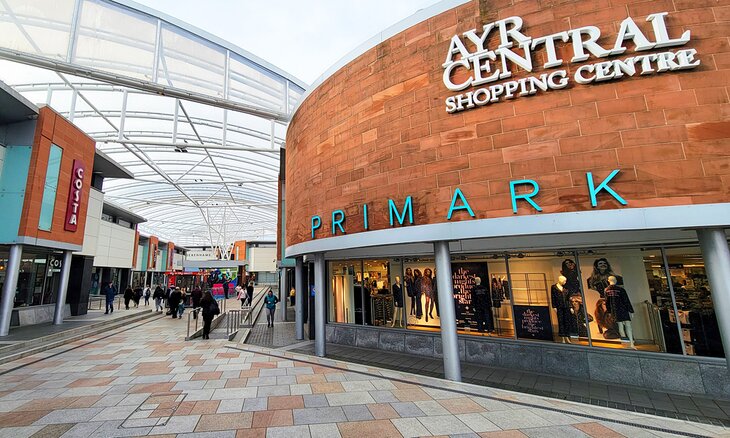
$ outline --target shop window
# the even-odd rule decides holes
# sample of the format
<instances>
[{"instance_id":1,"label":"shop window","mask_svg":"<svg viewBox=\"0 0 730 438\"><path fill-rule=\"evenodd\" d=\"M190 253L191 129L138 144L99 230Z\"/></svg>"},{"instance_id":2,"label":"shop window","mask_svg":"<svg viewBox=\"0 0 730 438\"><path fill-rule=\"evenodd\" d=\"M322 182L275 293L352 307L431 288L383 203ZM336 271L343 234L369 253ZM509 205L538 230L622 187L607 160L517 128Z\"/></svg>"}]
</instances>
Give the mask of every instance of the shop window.
<instances>
[{"instance_id":1,"label":"shop window","mask_svg":"<svg viewBox=\"0 0 730 438\"><path fill-rule=\"evenodd\" d=\"M349 260L347 261L341 261L329 262L330 281L329 288L329 321L340 323L355 323L362 324L362 298L363 298L361 260ZM356 322L356 313L358 316L358 322Z\"/></svg>"},{"instance_id":2,"label":"shop window","mask_svg":"<svg viewBox=\"0 0 730 438\"><path fill-rule=\"evenodd\" d=\"M407 324L412 328L426 330L437 330L440 326L440 316L439 312L435 265L433 259L429 258L404 259L403 266L404 271L403 282L406 291L405 302L406 300Z\"/></svg>"},{"instance_id":3,"label":"shop window","mask_svg":"<svg viewBox=\"0 0 730 438\"><path fill-rule=\"evenodd\" d=\"M505 256L496 254L481 256L454 256L451 263L452 277L452 283L454 291L454 301L458 333L463 334L489 336L514 337L514 325L511 300L511 290L506 270Z\"/></svg>"},{"instance_id":4,"label":"shop window","mask_svg":"<svg viewBox=\"0 0 730 438\"><path fill-rule=\"evenodd\" d=\"M101 218L102 221L113 223L115 222L114 218L115 217L106 213L102 213Z\"/></svg>"},{"instance_id":5,"label":"shop window","mask_svg":"<svg viewBox=\"0 0 730 438\"><path fill-rule=\"evenodd\" d=\"M38 229L45 231L51 231L52 224L60 168L63 150L55 144L52 144L49 155L42 199Z\"/></svg>"},{"instance_id":6,"label":"shop window","mask_svg":"<svg viewBox=\"0 0 730 438\"><path fill-rule=\"evenodd\" d=\"M672 288L675 294L677 310L676 314L672 311L669 316L670 322L678 322L681 329L680 338L687 355L718 357L724 357L724 353L714 305L712 292L706 274L704 261L698 246L688 248L669 248L665 249Z\"/></svg>"},{"instance_id":7,"label":"shop window","mask_svg":"<svg viewBox=\"0 0 730 438\"><path fill-rule=\"evenodd\" d=\"M118 225L123 226L121 227L129 228L133 229L134 228L131 222L127 221L123 219L118 219Z\"/></svg>"}]
</instances>

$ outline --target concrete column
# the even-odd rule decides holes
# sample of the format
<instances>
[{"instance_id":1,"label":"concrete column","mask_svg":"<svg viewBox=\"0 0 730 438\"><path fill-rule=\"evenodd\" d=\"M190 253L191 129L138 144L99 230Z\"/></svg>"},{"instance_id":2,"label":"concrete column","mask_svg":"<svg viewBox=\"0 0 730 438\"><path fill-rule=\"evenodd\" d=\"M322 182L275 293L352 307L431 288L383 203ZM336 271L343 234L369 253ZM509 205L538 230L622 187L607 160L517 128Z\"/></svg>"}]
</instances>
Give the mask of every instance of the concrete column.
<instances>
[{"instance_id":1,"label":"concrete column","mask_svg":"<svg viewBox=\"0 0 730 438\"><path fill-rule=\"evenodd\" d=\"M441 325L441 336L445 378L454 381L461 381L460 359L456 325L456 315L455 311L450 254L448 242L444 241L434 242L437 288L438 286L439 309Z\"/></svg>"},{"instance_id":2,"label":"concrete column","mask_svg":"<svg viewBox=\"0 0 730 438\"><path fill-rule=\"evenodd\" d=\"M304 338L303 326L304 312L304 300L307 299L308 294L304 283L303 270L303 259L301 256L296 258L295 277L295 332L297 340L303 340Z\"/></svg>"},{"instance_id":3,"label":"concrete column","mask_svg":"<svg viewBox=\"0 0 730 438\"><path fill-rule=\"evenodd\" d=\"M730 307L730 251L724 230L719 228L713 229L699 229L697 233L706 269L716 316L729 370L730 368L730 316L727 311Z\"/></svg>"},{"instance_id":4,"label":"concrete column","mask_svg":"<svg viewBox=\"0 0 730 438\"><path fill-rule=\"evenodd\" d=\"M280 306L280 310L282 314L281 320L286 322L287 318L286 316L287 312L287 304L288 290L286 280L286 268L281 267L279 271L279 292Z\"/></svg>"},{"instance_id":5,"label":"concrete column","mask_svg":"<svg viewBox=\"0 0 730 438\"><path fill-rule=\"evenodd\" d=\"M326 307L325 303L327 290L326 286L324 253L317 253L315 256L314 270L315 268L315 356L324 357L326 353L325 327L326 317Z\"/></svg>"},{"instance_id":6,"label":"concrete column","mask_svg":"<svg viewBox=\"0 0 730 438\"><path fill-rule=\"evenodd\" d=\"M55 307L53 323L55 325L59 325L63 323L64 315L64 307L65 307L71 267L72 259L72 252L67 250L64 254L60 280L56 302Z\"/></svg>"},{"instance_id":7,"label":"concrete column","mask_svg":"<svg viewBox=\"0 0 730 438\"><path fill-rule=\"evenodd\" d=\"M3 284L2 297L0 303L0 336L7 336L9 332L13 307L22 255L22 245L11 245L9 252L9 258L6 273L5 283Z\"/></svg>"}]
</instances>

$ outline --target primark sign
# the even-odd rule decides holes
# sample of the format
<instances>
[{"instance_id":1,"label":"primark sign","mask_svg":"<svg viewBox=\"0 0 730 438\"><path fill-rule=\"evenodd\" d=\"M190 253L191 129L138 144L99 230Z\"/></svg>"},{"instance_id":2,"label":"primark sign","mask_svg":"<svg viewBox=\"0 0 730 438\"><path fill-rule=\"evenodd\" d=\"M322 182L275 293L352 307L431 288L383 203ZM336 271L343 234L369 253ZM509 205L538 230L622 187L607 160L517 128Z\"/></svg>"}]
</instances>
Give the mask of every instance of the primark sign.
<instances>
[{"instance_id":1,"label":"primark sign","mask_svg":"<svg viewBox=\"0 0 730 438\"><path fill-rule=\"evenodd\" d=\"M471 90L445 99L446 113L453 113L502 101L568 87L571 81L582 85L616 80L639 75L650 75L673 71L693 69L700 65L695 49L669 50L656 53L642 53L646 51L686 45L690 40L690 30L686 31L679 36L670 36L666 23L667 11L648 15L645 20L651 24L653 36L645 34L631 17L623 20L611 46L597 43L602 36L600 28L593 26L587 26L538 37L532 37L524 33L522 17L515 16L496 21L452 37L443 67L443 83L451 91ZM530 73L539 68L552 70L541 74L510 80L516 67ZM563 43L572 56L568 61L559 57L557 45ZM626 42L631 42L633 46L632 52L622 59L606 60L601 59L627 54ZM565 65L583 63L570 75ZM487 41L492 36L496 36L497 47L487 47ZM536 64L536 59L545 60L542 64ZM585 63L591 59L598 62Z\"/></svg>"}]
</instances>

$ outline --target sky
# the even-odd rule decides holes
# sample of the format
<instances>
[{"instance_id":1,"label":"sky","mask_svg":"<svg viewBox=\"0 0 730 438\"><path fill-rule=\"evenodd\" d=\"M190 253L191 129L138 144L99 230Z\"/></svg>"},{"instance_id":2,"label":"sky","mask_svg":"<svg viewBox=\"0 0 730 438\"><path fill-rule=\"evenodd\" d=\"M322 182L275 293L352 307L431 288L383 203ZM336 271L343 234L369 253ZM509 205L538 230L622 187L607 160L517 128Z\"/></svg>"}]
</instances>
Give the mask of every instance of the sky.
<instances>
[{"instance_id":1,"label":"sky","mask_svg":"<svg viewBox=\"0 0 730 438\"><path fill-rule=\"evenodd\" d=\"M264 59L308 84L312 83L331 66L356 47L381 31L422 9L435 4L439 0L310 0L306 1L280 0L137 0L137 2L186 22L234 44Z\"/></svg>"}]
</instances>

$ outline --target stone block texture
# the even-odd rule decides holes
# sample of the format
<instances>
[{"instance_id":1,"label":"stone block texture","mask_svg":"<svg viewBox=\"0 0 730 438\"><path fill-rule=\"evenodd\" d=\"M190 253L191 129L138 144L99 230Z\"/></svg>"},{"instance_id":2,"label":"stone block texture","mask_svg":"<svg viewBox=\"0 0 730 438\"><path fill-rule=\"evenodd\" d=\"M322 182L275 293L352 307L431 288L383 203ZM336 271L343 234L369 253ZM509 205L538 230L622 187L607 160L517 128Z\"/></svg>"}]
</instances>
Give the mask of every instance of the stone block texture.
<instances>
[{"instance_id":1,"label":"stone block texture","mask_svg":"<svg viewBox=\"0 0 730 438\"><path fill-rule=\"evenodd\" d=\"M346 231L350 234L363 231L362 204L369 205L369 230L389 228L388 198L401 205L407 196L412 196L415 224L444 223L455 187L462 189L478 219L512 216L508 181L533 178L541 184L537 200L544 213L520 206L519 215L554 213L591 210L585 172L591 172L598 183L614 169L621 170L610 186L629 202L624 208L610 196L599 196L599 209L612 209L727 202L730 194L730 106L727 87L730 83L730 50L727 2L650 2L645 0L601 1L567 0L475 0L421 22L371 48L329 77L306 98L292 119L287 135L286 192L286 246L310 240L310 216L319 214L324 221L316 237L331 237L331 211L341 209L346 213ZM589 85L570 84L567 88L509 100L448 115L443 100L453 95L442 83L443 64L452 36L516 14L524 18L523 33L535 37L589 25L599 26L604 34L599 41L604 47L612 47L620 22L629 15L653 39L651 24L645 21L647 14L665 11L671 38L691 30L691 40L685 46L655 50L696 49L701 65L692 70L633 77ZM564 60L570 59L569 46L560 42L558 49ZM471 219L462 209L450 221ZM627 42L629 51L613 59L632 57L633 43ZM571 76L581 64L563 64ZM531 76L547 72L539 61ZM527 76L525 72L513 70L512 80ZM497 47L495 32L486 46ZM600 62L592 56L586 63Z\"/></svg>"}]
</instances>

